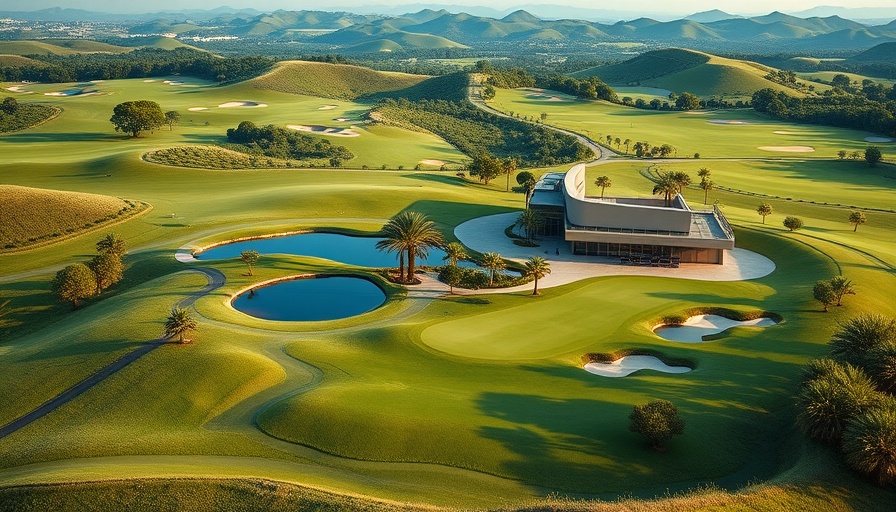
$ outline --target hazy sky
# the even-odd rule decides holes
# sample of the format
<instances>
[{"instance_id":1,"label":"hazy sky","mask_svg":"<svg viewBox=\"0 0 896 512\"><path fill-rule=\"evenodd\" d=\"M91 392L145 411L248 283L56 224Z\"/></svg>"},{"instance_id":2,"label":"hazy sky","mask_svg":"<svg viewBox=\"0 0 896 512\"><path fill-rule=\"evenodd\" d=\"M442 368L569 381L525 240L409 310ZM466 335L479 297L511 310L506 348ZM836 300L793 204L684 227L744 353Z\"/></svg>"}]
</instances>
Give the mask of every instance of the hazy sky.
<instances>
[{"instance_id":1,"label":"hazy sky","mask_svg":"<svg viewBox=\"0 0 896 512\"><path fill-rule=\"evenodd\" d=\"M449 0L432 3L444 5L483 5L497 9L506 9L525 4L556 4L599 9L653 12L692 13L716 8L736 14L749 14L766 13L776 10L791 12L801 11L818 5L858 7L894 7L894 0L788 0L784 3L780 0L681 0L661 3L654 0L629 0L622 2L583 0L491 0L487 2L467 0ZM408 0L255 0L154 0L146 2L127 2L119 0L0 0L0 10L28 11L50 7L65 7L107 12L139 12L196 8L209 9L224 5L235 8L250 7L264 11L279 9L299 10L304 9L337 10L347 7L361 5L365 6L376 5L392 6L407 4L426 4L427 2Z\"/></svg>"}]
</instances>

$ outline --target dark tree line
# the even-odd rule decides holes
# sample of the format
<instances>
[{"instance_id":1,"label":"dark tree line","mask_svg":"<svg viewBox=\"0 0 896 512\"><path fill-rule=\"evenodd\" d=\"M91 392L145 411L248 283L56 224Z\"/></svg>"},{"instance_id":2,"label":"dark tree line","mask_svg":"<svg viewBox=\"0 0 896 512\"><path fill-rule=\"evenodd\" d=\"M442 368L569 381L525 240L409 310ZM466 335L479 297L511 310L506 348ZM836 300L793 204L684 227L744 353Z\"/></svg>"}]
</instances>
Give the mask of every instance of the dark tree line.
<instances>
[{"instance_id":1,"label":"dark tree line","mask_svg":"<svg viewBox=\"0 0 896 512\"><path fill-rule=\"evenodd\" d=\"M584 79L578 79L556 73L546 73L532 75L525 69L517 67L502 69L496 69L486 60L476 62L474 71L488 75L485 83L494 87L505 88L536 87L554 90L586 99L600 99L619 103L618 97L611 87L595 76Z\"/></svg>"},{"instance_id":2,"label":"dark tree line","mask_svg":"<svg viewBox=\"0 0 896 512\"><path fill-rule=\"evenodd\" d=\"M819 97L809 97L803 98L793 97L784 92L766 88L753 93L752 102L753 109L776 118L799 122L836 126L881 133L896 137L896 99L887 99L883 101L875 101L860 93L850 93L837 88L835 93Z\"/></svg>"},{"instance_id":3,"label":"dark tree line","mask_svg":"<svg viewBox=\"0 0 896 512\"><path fill-rule=\"evenodd\" d=\"M302 134L295 131L271 125L258 127L250 121L243 121L238 126L227 130L227 138L229 143L225 147L247 153L282 159L313 159L322 158L329 159L333 165L338 165L344 161L355 157L346 147L333 145L330 141Z\"/></svg>"},{"instance_id":4,"label":"dark tree line","mask_svg":"<svg viewBox=\"0 0 896 512\"><path fill-rule=\"evenodd\" d=\"M271 58L253 56L247 57L219 58L208 53L185 48L170 50L147 48L121 54L28 55L40 63L17 66L5 66L0 69L0 76L3 81L17 82L22 80L55 83L94 80L103 80L181 75L187 75L214 81L223 82L242 80L257 76L271 68L274 62Z\"/></svg>"}]
</instances>

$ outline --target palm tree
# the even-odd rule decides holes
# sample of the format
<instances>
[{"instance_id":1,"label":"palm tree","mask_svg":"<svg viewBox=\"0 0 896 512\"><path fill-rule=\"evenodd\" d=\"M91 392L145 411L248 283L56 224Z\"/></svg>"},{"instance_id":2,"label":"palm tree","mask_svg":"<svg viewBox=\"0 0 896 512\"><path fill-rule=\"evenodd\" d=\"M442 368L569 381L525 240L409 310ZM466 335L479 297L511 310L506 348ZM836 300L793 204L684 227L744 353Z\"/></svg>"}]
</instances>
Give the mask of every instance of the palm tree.
<instances>
[{"instance_id":1,"label":"palm tree","mask_svg":"<svg viewBox=\"0 0 896 512\"><path fill-rule=\"evenodd\" d=\"M506 191L509 192L510 190L509 186L510 180L511 175L516 171L517 167L517 162L515 158L507 158L501 161L502 170L506 175Z\"/></svg>"},{"instance_id":2,"label":"palm tree","mask_svg":"<svg viewBox=\"0 0 896 512\"><path fill-rule=\"evenodd\" d=\"M482 260L480 264L483 267L489 270L490 274L489 281L489 286L493 286L494 279L497 272L506 268L506 263L499 253L492 252L488 252L483 254Z\"/></svg>"},{"instance_id":3,"label":"palm tree","mask_svg":"<svg viewBox=\"0 0 896 512\"><path fill-rule=\"evenodd\" d=\"M96 250L101 253L113 254L120 257L124 255L126 250L126 245L123 239L122 239L115 233L110 233L96 243Z\"/></svg>"},{"instance_id":4,"label":"palm tree","mask_svg":"<svg viewBox=\"0 0 896 512\"><path fill-rule=\"evenodd\" d=\"M700 183L700 187L704 192L704 205L708 204L707 203L708 197L708 192L714 189L715 184L712 180L704 178Z\"/></svg>"},{"instance_id":5,"label":"palm tree","mask_svg":"<svg viewBox=\"0 0 896 512\"><path fill-rule=\"evenodd\" d=\"M676 187L676 193L681 194L685 188L691 184L691 179L689 175L685 172L681 171L676 171L671 173L671 177L670 178Z\"/></svg>"},{"instance_id":6,"label":"palm tree","mask_svg":"<svg viewBox=\"0 0 896 512\"><path fill-rule=\"evenodd\" d=\"M772 206L768 203L763 203L758 206L756 210L758 214L762 216L762 223L765 224L765 220L767 216L772 214L773 210Z\"/></svg>"},{"instance_id":7,"label":"palm tree","mask_svg":"<svg viewBox=\"0 0 896 512\"><path fill-rule=\"evenodd\" d=\"M866 217L863 211L852 211L849 216L849 222L854 224L854 233L857 229L858 225L866 223Z\"/></svg>"},{"instance_id":8,"label":"palm tree","mask_svg":"<svg viewBox=\"0 0 896 512\"><path fill-rule=\"evenodd\" d=\"M626 148L626 153L628 153L632 142L631 139L627 139L629 138L625 139L624 144Z\"/></svg>"},{"instance_id":9,"label":"palm tree","mask_svg":"<svg viewBox=\"0 0 896 512\"><path fill-rule=\"evenodd\" d=\"M662 194L664 197L665 205L670 206L672 196L677 192L678 188L677 184L673 181L671 173L660 173L653 189L653 194L656 195Z\"/></svg>"},{"instance_id":10,"label":"palm tree","mask_svg":"<svg viewBox=\"0 0 896 512\"><path fill-rule=\"evenodd\" d=\"M171 312L165 323L164 337L170 339L176 336L181 344L191 341L183 337L197 329L197 323L188 310L184 308L175 307Z\"/></svg>"},{"instance_id":11,"label":"palm tree","mask_svg":"<svg viewBox=\"0 0 896 512\"><path fill-rule=\"evenodd\" d=\"M448 260L451 266L457 266L457 261L460 260L466 259L468 256L463 247L460 243L452 242L445 246L444 250L446 254L443 258L444 260Z\"/></svg>"},{"instance_id":12,"label":"palm tree","mask_svg":"<svg viewBox=\"0 0 896 512\"><path fill-rule=\"evenodd\" d=\"M542 257L536 256L528 259L525 264L525 274L534 278L534 286L533 295L538 295L538 280L551 273L550 264Z\"/></svg>"},{"instance_id":13,"label":"palm tree","mask_svg":"<svg viewBox=\"0 0 896 512\"><path fill-rule=\"evenodd\" d=\"M846 363L833 368L828 372L803 384L797 397L800 411L797 420L798 425L812 438L823 442L836 443L840 440L844 429L851 419L874 408L881 398L870 378L860 369Z\"/></svg>"},{"instance_id":14,"label":"palm tree","mask_svg":"<svg viewBox=\"0 0 896 512\"><path fill-rule=\"evenodd\" d=\"M382 230L385 238L376 244L377 249L407 253L407 277L403 276L402 267L399 268L399 279L408 282L412 282L415 271L415 257L425 258L428 254L430 248L444 245L443 235L437 230L434 222L419 212L402 212L389 220Z\"/></svg>"},{"instance_id":15,"label":"palm tree","mask_svg":"<svg viewBox=\"0 0 896 512\"><path fill-rule=\"evenodd\" d=\"M852 286L851 281L842 276L836 276L830 280L831 288L837 299L837 306L842 306L842 297L845 295L853 295L856 293Z\"/></svg>"},{"instance_id":16,"label":"palm tree","mask_svg":"<svg viewBox=\"0 0 896 512\"><path fill-rule=\"evenodd\" d=\"M705 167L702 167L697 173L698 177L700 177L702 181L703 179L707 179L711 176L711 172L712 172L709 168Z\"/></svg>"},{"instance_id":17,"label":"palm tree","mask_svg":"<svg viewBox=\"0 0 896 512\"><path fill-rule=\"evenodd\" d=\"M892 400L884 403L878 408L857 416L848 424L844 432L842 448L844 452L847 463L860 472L873 477L879 485L884 486L888 484L896 483L896 407Z\"/></svg>"},{"instance_id":18,"label":"palm tree","mask_svg":"<svg viewBox=\"0 0 896 512\"><path fill-rule=\"evenodd\" d=\"M536 232L543 221L542 216L536 211L532 209L527 209L522 212L516 221L516 225L524 229L526 235L526 239L531 242L535 237Z\"/></svg>"},{"instance_id":19,"label":"palm tree","mask_svg":"<svg viewBox=\"0 0 896 512\"><path fill-rule=\"evenodd\" d=\"M604 196L604 192L605 188L611 187L612 185L611 179L607 176L603 175L605 176L600 176L596 178L594 182L596 186L601 187L601 200Z\"/></svg>"}]
</instances>

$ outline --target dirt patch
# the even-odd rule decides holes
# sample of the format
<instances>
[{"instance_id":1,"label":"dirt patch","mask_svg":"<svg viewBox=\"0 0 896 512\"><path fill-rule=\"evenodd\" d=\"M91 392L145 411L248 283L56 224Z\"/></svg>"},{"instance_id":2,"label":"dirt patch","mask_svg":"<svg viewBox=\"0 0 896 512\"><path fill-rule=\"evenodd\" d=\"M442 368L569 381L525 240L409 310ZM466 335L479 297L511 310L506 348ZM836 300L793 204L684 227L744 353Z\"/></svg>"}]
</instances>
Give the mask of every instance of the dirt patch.
<instances>
[{"instance_id":1,"label":"dirt patch","mask_svg":"<svg viewBox=\"0 0 896 512\"><path fill-rule=\"evenodd\" d=\"M894 141L894 139L886 137L871 136L864 138L864 141L874 143L889 143Z\"/></svg>"},{"instance_id":2,"label":"dirt patch","mask_svg":"<svg viewBox=\"0 0 896 512\"><path fill-rule=\"evenodd\" d=\"M776 152L801 153L813 152L816 150L812 147L806 146L762 146L756 148L763 151Z\"/></svg>"},{"instance_id":3,"label":"dirt patch","mask_svg":"<svg viewBox=\"0 0 896 512\"><path fill-rule=\"evenodd\" d=\"M251 101L231 101L233 102L228 102L218 105L219 108L261 108L269 106L264 103L255 102Z\"/></svg>"},{"instance_id":4,"label":"dirt patch","mask_svg":"<svg viewBox=\"0 0 896 512\"><path fill-rule=\"evenodd\" d=\"M324 135L340 137L355 137L360 136L360 133L350 128L343 128L329 127L318 125L287 125L286 128L303 132L307 132L319 135Z\"/></svg>"}]
</instances>

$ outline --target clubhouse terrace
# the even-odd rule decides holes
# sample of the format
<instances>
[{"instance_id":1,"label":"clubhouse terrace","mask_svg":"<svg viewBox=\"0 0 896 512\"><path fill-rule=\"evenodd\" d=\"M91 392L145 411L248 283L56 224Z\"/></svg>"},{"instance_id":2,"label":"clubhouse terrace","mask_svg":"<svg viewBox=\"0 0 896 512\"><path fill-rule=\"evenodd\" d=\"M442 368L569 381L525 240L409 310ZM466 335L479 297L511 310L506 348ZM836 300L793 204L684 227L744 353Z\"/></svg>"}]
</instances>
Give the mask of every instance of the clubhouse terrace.
<instances>
[{"instance_id":1,"label":"clubhouse terrace","mask_svg":"<svg viewBox=\"0 0 896 512\"><path fill-rule=\"evenodd\" d=\"M725 251L735 248L734 234L726 218L715 205L711 211L693 211L680 194L676 195L668 206L663 199L643 198L598 198L585 196L585 165L578 164L565 173L547 173L537 183L528 206L542 215L544 221L538 232L544 236L562 236L569 244L573 254L621 257L622 262L661 262L675 267L679 263L723 264Z\"/></svg>"}]
</instances>

